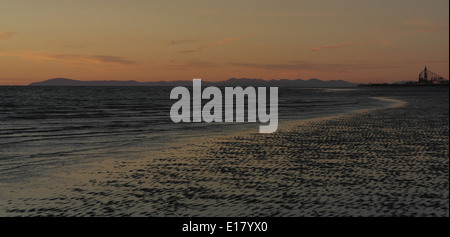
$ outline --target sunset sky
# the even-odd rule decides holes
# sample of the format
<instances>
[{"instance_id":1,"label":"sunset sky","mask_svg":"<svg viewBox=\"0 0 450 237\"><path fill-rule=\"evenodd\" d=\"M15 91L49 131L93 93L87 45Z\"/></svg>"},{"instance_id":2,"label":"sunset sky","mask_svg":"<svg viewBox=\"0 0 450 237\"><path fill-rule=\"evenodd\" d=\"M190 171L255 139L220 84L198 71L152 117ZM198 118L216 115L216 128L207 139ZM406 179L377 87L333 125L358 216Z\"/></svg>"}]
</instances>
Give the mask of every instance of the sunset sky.
<instances>
[{"instance_id":1,"label":"sunset sky","mask_svg":"<svg viewBox=\"0 0 450 237\"><path fill-rule=\"evenodd\" d=\"M375 1L359 0L222 0L170 0L164 1L134 0L0 0L0 85L22 85L57 77L62 77L80 80L134 80L138 81L187 80L198 78L208 81L225 80L229 78L294 79L318 78L322 80L345 80L353 82L392 82L417 79L418 75L426 64L431 71L449 79L449 0L379 0Z\"/></svg>"}]
</instances>

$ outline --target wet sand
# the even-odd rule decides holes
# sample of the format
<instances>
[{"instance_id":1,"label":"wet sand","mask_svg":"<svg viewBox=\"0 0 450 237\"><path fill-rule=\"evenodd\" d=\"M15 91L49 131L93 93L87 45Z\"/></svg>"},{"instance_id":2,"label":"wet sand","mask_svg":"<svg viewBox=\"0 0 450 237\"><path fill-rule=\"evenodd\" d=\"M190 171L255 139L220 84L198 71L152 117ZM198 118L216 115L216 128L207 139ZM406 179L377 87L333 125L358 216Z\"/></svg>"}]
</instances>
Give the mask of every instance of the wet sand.
<instances>
[{"instance_id":1,"label":"wet sand","mask_svg":"<svg viewBox=\"0 0 450 237\"><path fill-rule=\"evenodd\" d=\"M0 216L7 216L221 216L282 217L328 216L449 216L449 128L448 103L432 99L405 97L389 108L360 111L356 113L290 123L280 128L275 134L244 134L213 138L199 139L177 148L150 153L147 157L123 160L111 159L59 169L45 175L27 180L0 184Z\"/></svg>"}]
</instances>

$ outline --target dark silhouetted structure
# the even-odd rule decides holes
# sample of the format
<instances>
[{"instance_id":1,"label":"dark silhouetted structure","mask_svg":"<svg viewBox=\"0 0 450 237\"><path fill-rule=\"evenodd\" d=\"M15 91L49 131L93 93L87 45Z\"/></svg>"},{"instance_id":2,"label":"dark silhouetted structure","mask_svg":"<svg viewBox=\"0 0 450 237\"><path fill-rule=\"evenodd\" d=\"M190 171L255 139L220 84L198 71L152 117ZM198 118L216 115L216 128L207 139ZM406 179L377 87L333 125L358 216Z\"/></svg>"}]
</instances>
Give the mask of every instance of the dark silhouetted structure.
<instances>
[{"instance_id":1,"label":"dark silhouetted structure","mask_svg":"<svg viewBox=\"0 0 450 237\"><path fill-rule=\"evenodd\" d=\"M380 83L382 84L376 83L360 84L359 87L385 87L390 86L388 87L397 86L449 86L449 80L448 80L437 74L428 70L426 66L425 66L424 70L419 74L419 79L418 81L414 81L400 82L391 84L387 83Z\"/></svg>"},{"instance_id":2,"label":"dark silhouetted structure","mask_svg":"<svg viewBox=\"0 0 450 237\"><path fill-rule=\"evenodd\" d=\"M426 66L425 66L424 70L419 74L419 83L430 84L439 84L445 82L446 80L442 77L428 70Z\"/></svg>"}]
</instances>

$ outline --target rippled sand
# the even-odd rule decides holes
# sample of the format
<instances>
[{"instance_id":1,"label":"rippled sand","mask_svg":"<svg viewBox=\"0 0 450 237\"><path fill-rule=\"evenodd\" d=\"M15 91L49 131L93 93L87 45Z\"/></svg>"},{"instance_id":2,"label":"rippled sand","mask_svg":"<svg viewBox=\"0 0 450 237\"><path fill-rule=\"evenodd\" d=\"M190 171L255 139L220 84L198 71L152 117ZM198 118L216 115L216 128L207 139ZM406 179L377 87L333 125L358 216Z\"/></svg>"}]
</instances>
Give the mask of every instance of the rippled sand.
<instances>
[{"instance_id":1,"label":"rippled sand","mask_svg":"<svg viewBox=\"0 0 450 237\"><path fill-rule=\"evenodd\" d=\"M1 184L0 216L7 216L297 216L449 216L449 129L448 100L444 103L436 99L410 98L399 98L406 102L384 109L362 111L357 113L294 123L287 125L274 134L249 134L209 139L200 139L181 147L150 154L145 159L107 160L66 169L25 182Z\"/></svg>"}]
</instances>

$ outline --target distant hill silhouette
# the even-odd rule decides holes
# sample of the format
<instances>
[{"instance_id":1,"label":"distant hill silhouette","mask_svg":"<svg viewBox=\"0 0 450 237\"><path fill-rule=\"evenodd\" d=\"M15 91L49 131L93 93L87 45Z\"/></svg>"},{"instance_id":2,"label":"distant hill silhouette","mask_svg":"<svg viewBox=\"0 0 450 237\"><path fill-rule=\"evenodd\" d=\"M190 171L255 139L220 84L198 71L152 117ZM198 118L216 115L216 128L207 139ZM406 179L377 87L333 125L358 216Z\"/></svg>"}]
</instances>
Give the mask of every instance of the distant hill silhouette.
<instances>
[{"instance_id":1,"label":"distant hill silhouette","mask_svg":"<svg viewBox=\"0 0 450 237\"><path fill-rule=\"evenodd\" d=\"M82 81L64 78L55 78L44 81L28 84L31 86L139 86L140 84L139 82L135 81Z\"/></svg>"},{"instance_id":2,"label":"distant hill silhouette","mask_svg":"<svg viewBox=\"0 0 450 237\"><path fill-rule=\"evenodd\" d=\"M323 81L315 78L307 80L298 79L292 80L288 79L272 80L267 81L262 79L236 78L232 78L225 81L215 82L202 81L202 86L271 86L284 87L282 86L291 87L355 87L359 85L356 83L352 83L340 80ZM49 80L28 84L31 86L192 86L192 81L170 81L148 82L138 82L133 80L127 81L82 81L64 78L54 78Z\"/></svg>"}]
</instances>

